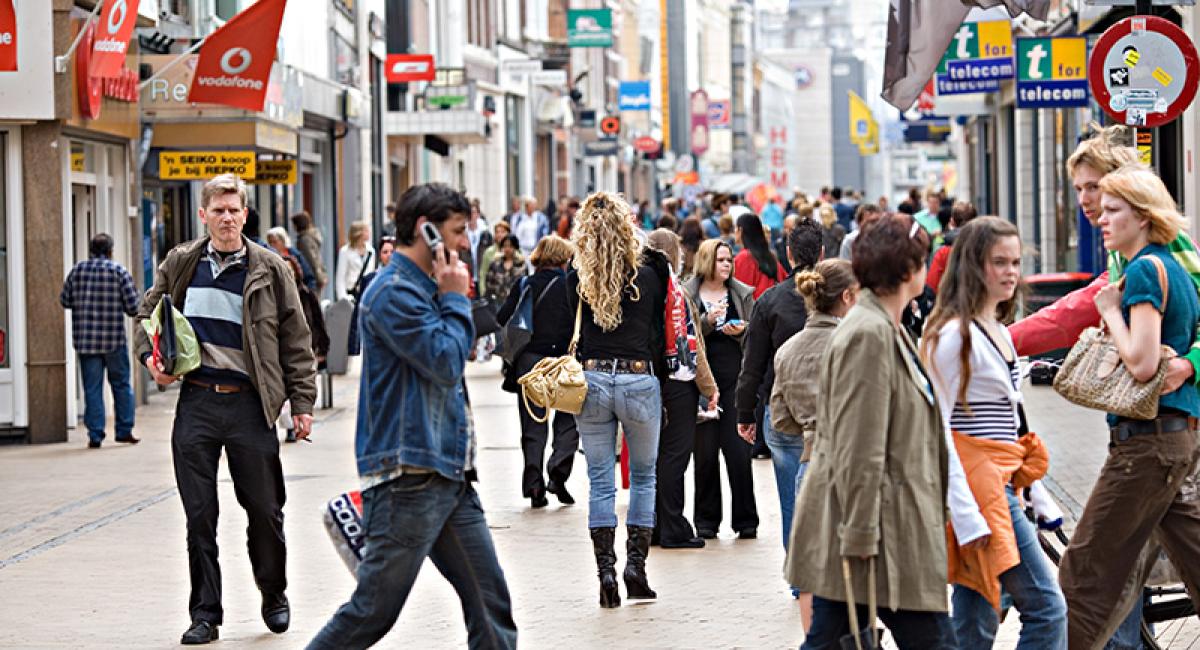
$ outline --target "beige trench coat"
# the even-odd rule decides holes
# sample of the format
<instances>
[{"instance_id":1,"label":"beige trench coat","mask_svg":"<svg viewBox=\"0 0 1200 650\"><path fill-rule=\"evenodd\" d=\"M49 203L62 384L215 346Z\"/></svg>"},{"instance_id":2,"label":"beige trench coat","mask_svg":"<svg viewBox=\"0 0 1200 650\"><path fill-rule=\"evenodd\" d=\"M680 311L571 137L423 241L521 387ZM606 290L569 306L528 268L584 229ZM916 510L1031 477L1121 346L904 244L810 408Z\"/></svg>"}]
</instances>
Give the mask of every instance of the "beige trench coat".
<instances>
[{"instance_id":1,"label":"beige trench coat","mask_svg":"<svg viewBox=\"0 0 1200 650\"><path fill-rule=\"evenodd\" d=\"M946 506L948 455L939 409L910 337L896 328L876 296L866 290L835 332L821 370L815 451L798 500L786 564L786 576L791 584L829 600L846 601L841 557L851 557L855 602L867 603L867 564L861 557L877 556L877 597L880 608L947 612Z\"/></svg>"}]
</instances>

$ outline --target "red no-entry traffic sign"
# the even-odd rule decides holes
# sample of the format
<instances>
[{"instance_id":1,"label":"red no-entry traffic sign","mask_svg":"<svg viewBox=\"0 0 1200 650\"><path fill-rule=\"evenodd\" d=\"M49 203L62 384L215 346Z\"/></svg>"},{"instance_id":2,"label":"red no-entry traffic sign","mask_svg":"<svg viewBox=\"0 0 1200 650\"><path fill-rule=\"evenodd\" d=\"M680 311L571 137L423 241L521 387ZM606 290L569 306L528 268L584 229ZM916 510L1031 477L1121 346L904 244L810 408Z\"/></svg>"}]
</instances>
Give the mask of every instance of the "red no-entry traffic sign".
<instances>
[{"instance_id":1,"label":"red no-entry traffic sign","mask_svg":"<svg viewBox=\"0 0 1200 650\"><path fill-rule=\"evenodd\" d=\"M1131 16L1120 21L1105 31L1093 48L1089 65L1089 80L1093 94L1105 112L1120 123L1145 128L1158 127L1175 119L1189 106L1195 96L1200 75L1200 62L1195 45L1184 31L1166 19L1153 16Z\"/></svg>"}]
</instances>

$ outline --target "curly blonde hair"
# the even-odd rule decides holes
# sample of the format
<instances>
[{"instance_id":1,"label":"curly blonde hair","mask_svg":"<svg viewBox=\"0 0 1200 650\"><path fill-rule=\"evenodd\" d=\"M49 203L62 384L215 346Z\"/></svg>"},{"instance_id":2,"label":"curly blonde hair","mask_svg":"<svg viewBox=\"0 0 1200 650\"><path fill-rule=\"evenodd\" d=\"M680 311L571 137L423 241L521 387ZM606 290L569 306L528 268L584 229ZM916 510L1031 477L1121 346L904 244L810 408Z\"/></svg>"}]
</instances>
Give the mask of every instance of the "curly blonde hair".
<instances>
[{"instance_id":1,"label":"curly blonde hair","mask_svg":"<svg viewBox=\"0 0 1200 650\"><path fill-rule=\"evenodd\" d=\"M635 302L640 296L635 281L637 273L640 244L634 233L630 210L623 197L605 192L596 192L585 199L576 217L572 240L577 252L572 263L579 276L578 294L591 306L594 322L605 331L612 331L620 325L622 318L621 300L626 288L631 288Z\"/></svg>"}]
</instances>

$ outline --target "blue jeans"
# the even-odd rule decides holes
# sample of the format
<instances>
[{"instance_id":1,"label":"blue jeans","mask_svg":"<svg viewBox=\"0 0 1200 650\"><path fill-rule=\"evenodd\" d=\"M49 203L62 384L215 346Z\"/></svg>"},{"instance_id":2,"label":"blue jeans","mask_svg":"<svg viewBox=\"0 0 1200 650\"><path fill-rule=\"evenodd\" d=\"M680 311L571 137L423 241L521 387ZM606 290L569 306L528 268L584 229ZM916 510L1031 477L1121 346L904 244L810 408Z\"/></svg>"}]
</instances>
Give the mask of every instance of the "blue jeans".
<instances>
[{"instance_id":1,"label":"blue jeans","mask_svg":"<svg viewBox=\"0 0 1200 650\"><path fill-rule=\"evenodd\" d=\"M1103 650L1141 650L1144 646L1141 635L1141 626L1144 604L1143 599L1139 598L1130 612L1120 625L1106 644Z\"/></svg>"},{"instance_id":2,"label":"blue jeans","mask_svg":"<svg viewBox=\"0 0 1200 650\"><path fill-rule=\"evenodd\" d=\"M1047 649L1064 650L1067 646L1067 632L1066 603L1058 583L1057 573L1038 542L1035 525L1027 519L1015 495L1010 488L1007 495L1020 557L1020 564L1002 573L1000 579L1003 590L1011 596L1020 616L1022 625L1017 650ZM960 585L954 585L952 599L952 618L960 645L964 650L992 647L999 624L998 615L986 598L975 591Z\"/></svg>"},{"instance_id":3,"label":"blue jeans","mask_svg":"<svg viewBox=\"0 0 1200 650\"><path fill-rule=\"evenodd\" d=\"M106 416L103 395L103 382L106 369L109 384L112 392L115 410L115 437L120 440L131 437L134 424L135 410L134 397L130 381L130 365L127 347L123 345L112 351L104 354L78 354L85 398L84 422L90 441L101 442L105 437Z\"/></svg>"},{"instance_id":4,"label":"blue jeans","mask_svg":"<svg viewBox=\"0 0 1200 650\"><path fill-rule=\"evenodd\" d=\"M376 643L390 630L400 613L427 556L459 594L468 633L468 648L516 648L518 631L512 617L511 600L478 496L470 483L449 480L437 474L407 474L362 492L366 553L357 571L358 585L350 600L341 606L307 648L366 648Z\"/></svg>"},{"instance_id":5,"label":"blue jeans","mask_svg":"<svg viewBox=\"0 0 1200 650\"><path fill-rule=\"evenodd\" d=\"M878 618L889 630L898 648L902 650L952 650L958 648L953 627L946 613L903 610L892 610L882 607L877 610ZM839 639L851 632L847 603L814 596L812 625L800 650L825 650L829 648L838 648ZM857 604L857 614L860 626L865 628L869 624L868 607L863 604Z\"/></svg>"},{"instance_id":6,"label":"blue jeans","mask_svg":"<svg viewBox=\"0 0 1200 650\"><path fill-rule=\"evenodd\" d=\"M656 376L637 374L614 374L587 370L588 393L581 412L576 419L586 461L590 486L588 524L589 528L617 527L618 522L615 510L617 492L614 475L618 421L623 429L625 442L629 450L630 474L630 502L626 519L627 526L655 527L656 470L661 418L661 388Z\"/></svg>"},{"instance_id":7,"label":"blue jeans","mask_svg":"<svg viewBox=\"0 0 1200 650\"><path fill-rule=\"evenodd\" d=\"M796 498L800 484L801 472L801 460L804 449L803 436L776 432L771 425L771 412L768 406L765 410L763 437L770 451L780 503L782 519L782 534L783 548L787 551Z\"/></svg>"}]
</instances>

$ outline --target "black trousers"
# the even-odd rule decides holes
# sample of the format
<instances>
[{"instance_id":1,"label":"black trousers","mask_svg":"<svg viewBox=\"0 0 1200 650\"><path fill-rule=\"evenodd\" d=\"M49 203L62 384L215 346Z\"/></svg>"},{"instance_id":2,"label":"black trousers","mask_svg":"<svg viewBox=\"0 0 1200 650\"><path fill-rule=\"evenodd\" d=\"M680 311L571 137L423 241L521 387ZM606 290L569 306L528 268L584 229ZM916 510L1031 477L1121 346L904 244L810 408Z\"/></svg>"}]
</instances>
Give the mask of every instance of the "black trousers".
<instances>
[{"instance_id":1,"label":"black trousers","mask_svg":"<svg viewBox=\"0 0 1200 650\"><path fill-rule=\"evenodd\" d=\"M536 490L544 490L546 486L543 475L543 464L545 460L545 450L549 435L549 422L536 422L525 408L522 397L518 394L518 407L522 432L521 443L525 464L522 479L523 495L528 499ZM550 460L544 465L550 481L564 485L571 474L574 458L579 447L579 435L574 416L557 410L551 420L554 432ZM517 377L524 375L545 356L534 353L522 353L517 364ZM534 411L539 417L544 417L545 409L533 406Z\"/></svg>"},{"instance_id":2,"label":"black trousers","mask_svg":"<svg viewBox=\"0 0 1200 650\"><path fill-rule=\"evenodd\" d=\"M731 527L736 531L758 527L759 521L754 493L751 465L753 446L741 439L737 433L735 394L736 390L736 371L729 377L717 376L722 412L719 419L702 423L696 425L694 450L695 460L695 499L694 522L697 529L718 531L722 518L722 498L718 454L723 455L731 491L732 511Z\"/></svg>"},{"instance_id":3,"label":"black trousers","mask_svg":"<svg viewBox=\"0 0 1200 650\"><path fill-rule=\"evenodd\" d=\"M181 388L172 435L172 447L176 480L186 516L191 593L188 607L193 621L204 620L217 624L222 624L221 578L216 537L219 511L217 481L220 454L224 449L237 500L248 515L248 549L257 587L266 594L282 593L286 587L286 551L283 527L285 492L278 440L272 427L266 422L258 394L252 391L230 394L219 394L185 382Z\"/></svg>"},{"instance_id":4,"label":"black trousers","mask_svg":"<svg viewBox=\"0 0 1200 650\"><path fill-rule=\"evenodd\" d=\"M694 381L684 381L667 380L664 386L662 399L666 414L660 434L656 473L657 484L656 495L656 539L670 543L688 540L695 535L691 524L684 515L684 476L692 455L696 431L696 417L699 398L699 391Z\"/></svg>"}]
</instances>

